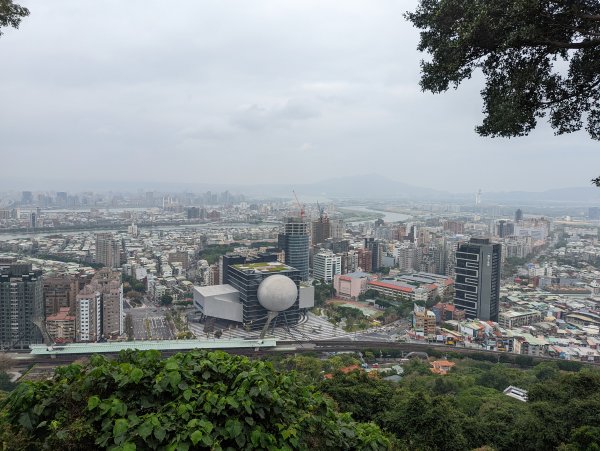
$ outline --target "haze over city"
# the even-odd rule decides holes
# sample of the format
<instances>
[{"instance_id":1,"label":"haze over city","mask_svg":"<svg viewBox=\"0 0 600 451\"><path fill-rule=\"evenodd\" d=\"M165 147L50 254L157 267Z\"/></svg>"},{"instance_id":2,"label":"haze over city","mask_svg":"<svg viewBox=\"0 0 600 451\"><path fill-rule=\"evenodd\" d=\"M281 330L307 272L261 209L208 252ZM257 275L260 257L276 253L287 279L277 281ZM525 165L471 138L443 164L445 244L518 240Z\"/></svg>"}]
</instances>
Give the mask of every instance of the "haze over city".
<instances>
[{"instance_id":1,"label":"haze over city","mask_svg":"<svg viewBox=\"0 0 600 451\"><path fill-rule=\"evenodd\" d=\"M418 85L421 55L416 49L419 32L401 16L418 2L340 2L304 1L204 2L114 1L100 2L23 0L32 13L18 30L6 29L0 45L2 68L0 75L0 131L3 166L17 169L3 176L0 189L156 189L202 183L221 186L257 184L304 184L345 176L376 174L412 185L452 192L540 190L587 185L600 166L598 144L582 132L556 137L542 118L537 129L526 138L496 139L478 137L473 128L482 121L479 75L461 86L460 90L435 96L421 91Z\"/></svg>"}]
</instances>

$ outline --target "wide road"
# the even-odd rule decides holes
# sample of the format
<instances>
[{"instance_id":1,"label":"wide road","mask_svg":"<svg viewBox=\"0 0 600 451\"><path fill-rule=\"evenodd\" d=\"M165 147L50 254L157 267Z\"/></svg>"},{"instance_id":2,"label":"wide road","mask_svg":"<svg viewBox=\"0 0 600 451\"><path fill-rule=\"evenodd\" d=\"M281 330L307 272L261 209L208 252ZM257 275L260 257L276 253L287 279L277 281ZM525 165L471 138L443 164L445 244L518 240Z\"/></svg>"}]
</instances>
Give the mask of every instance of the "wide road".
<instances>
[{"instance_id":1,"label":"wide road","mask_svg":"<svg viewBox=\"0 0 600 451\"><path fill-rule=\"evenodd\" d=\"M125 313L131 317L133 326L133 336L134 340L168 340L176 338L165 316L166 311L162 308L147 304L143 304L141 307L131 308L126 308Z\"/></svg>"}]
</instances>

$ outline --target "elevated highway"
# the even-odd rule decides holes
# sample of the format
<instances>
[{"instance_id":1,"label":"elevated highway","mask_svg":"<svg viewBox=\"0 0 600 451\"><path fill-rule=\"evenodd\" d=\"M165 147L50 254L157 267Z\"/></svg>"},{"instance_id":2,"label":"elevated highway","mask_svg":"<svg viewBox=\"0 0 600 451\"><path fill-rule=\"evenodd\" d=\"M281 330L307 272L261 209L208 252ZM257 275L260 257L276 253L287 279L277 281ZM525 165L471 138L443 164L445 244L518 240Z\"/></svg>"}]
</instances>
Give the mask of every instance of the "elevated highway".
<instances>
[{"instance_id":1,"label":"elevated highway","mask_svg":"<svg viewBox=\"0 0 600 451\"><path fill-rule=\"evenodd\" d=\"M122 349L137 349L141 350L156 349L167 355L194 349L221 350L236 354L260 357L271 354L326 353L346 352L372 350L379 351L393 350L399 351L404 355L413 352L429 353L433 350L443 353L453 352L467 355L480 354L485 354L496 357L498 361L508 358L513 361L519 355L517 354L480 349L422 343L417 343L361 340L357 341L344 340L277 341L271 337L264 340L213 340L209 341L195 340L164 340L160 342L121 342L120 346L115 347L114 344L90 344L71 348L67 346L44 350L45 346L38 346L36 352L27 354L18 353L18 361L23 364L41 364L58 366L70 363L93 354L101 353L107 356L116 356ZM535 362L560 360L555 358L544 356L531 356ZM586 362L579 363L600 367L600 363ZM144 343L143 347L138 343Z\"/></svg>"}]
</instances>

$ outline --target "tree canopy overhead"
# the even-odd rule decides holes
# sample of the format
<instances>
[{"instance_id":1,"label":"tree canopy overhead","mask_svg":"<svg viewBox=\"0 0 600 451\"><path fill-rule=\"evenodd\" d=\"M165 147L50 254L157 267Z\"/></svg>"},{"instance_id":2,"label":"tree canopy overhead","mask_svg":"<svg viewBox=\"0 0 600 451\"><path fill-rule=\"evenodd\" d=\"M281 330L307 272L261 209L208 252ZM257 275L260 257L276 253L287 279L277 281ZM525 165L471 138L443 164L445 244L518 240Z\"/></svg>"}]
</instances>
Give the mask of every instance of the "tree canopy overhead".
<instances>
[{"instance_id":1,"label":"tree canopy overhead","mask_svg":"<svg viewBox=\"0 0 600 451\"><path fill-rule=\"evenodd\" d=\"M457 87L462 81L471 77L474 71L480 69L487 80L482 93L485 117L476 130L481 136L510 137L527 135L537 124L537 119L547 116L557 134L574 132L584 127L593 139L600 139L600 2L595 0L421 0L416 11L407 13L405 17L421 30L418 50L431 54L431 60L421 62L422 76L420 84L423 90L438 93Z\"/></svg>"},{"instance_id":2,"label":"tree canopy overhead","mask_svg":"<svg viewBox=\"0 0 600 451\"><path fill-rule=\"evenodd\" d=\"M22 19L23 18L29 15L29 10L16 4L14 4L12 0L0 0L0 36L2 36L2 27L9 27L18 28L19 25Z\"/></svg>"}]
</instances>

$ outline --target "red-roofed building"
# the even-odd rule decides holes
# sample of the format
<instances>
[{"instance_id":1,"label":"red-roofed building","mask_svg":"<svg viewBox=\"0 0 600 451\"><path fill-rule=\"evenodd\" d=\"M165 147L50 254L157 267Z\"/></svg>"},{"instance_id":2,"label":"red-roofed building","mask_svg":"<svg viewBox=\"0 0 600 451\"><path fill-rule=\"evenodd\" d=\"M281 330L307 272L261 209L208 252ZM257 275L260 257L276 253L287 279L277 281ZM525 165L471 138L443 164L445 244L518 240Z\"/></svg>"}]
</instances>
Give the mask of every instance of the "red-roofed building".
<instances>
[{"instance_id":1,"label":"red-roofed building","mask_svg":"<svg viewBox=\"0 0 600 451\"><path fill-rule=\"evenodd\" d=\"M46 318L46 327L48 334L52 337L55 342L60 343L71 342L75 341L75 316L70 314L70 310L69 307L61 307L57 313Z\"/></svg>"},{"instance_id":2,"label":"red-roofed building","mask_svg":"<svg viewBox=\"0 0 600 451\"><path fill-rule=\"evenodd\" d=\"M333 286L337 296L341 298L353 300L358 300L359 295L365 292L367 288L367 282L371 277L368 273L360 272L348 273L350 274L341 275L335 274L333 281Z\"/></svg>"},{"instance_id":3,"label":"red-roofed building","mask_svg":"<svg viewBox=\"0 0 600 451\"><path fill-rule=\"evenodd\" d=\"M464 310L458 309L455 305L446 303L439 303L433 306L432 310L436 316L436 321L439 323L452 320L460 321L464 319L465 315Z\"/></svg>"},{"instance_id":4,"label":"red-roofed building","mask_svg":"<svg viewBox=\"0 0 600 451\"><path fill-rule=\"evenodd\" d=\"M446 375L455 365L456 364L447 360L438 360L431 363L432 367L430 369L433 373L442 375Z\"/></svg>"}]
</instances>

